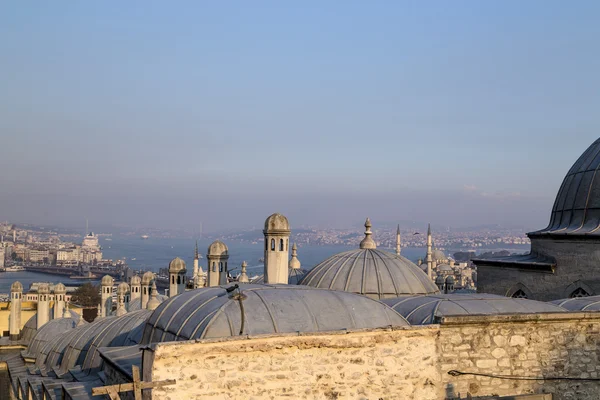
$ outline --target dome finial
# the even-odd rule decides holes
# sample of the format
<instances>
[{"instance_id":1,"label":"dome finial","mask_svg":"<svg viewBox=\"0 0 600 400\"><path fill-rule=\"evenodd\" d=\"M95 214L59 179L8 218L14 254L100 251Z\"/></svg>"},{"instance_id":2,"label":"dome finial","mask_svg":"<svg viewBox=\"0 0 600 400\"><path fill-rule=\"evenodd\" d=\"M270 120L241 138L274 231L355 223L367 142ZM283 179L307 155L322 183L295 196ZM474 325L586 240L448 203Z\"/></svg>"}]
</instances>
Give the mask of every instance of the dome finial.
<instances>
[{"instance_id":1,"label":"dome finial","mask_svg":"<svg viewBox=\"0 0 600 400\"><path fill-rule=\"evenodd\" d=\"M376 244L372 238L371 235L372 235L371 228L371 222L369 218L367 216L367 218L364 225L366 229L365 232L365 238L361 241L360 246L361 249L376 249Z\"/></svg>"},{"instance_id":2,"label":"dome finial","mask_svg":"<svg viewBox=\"0 0 600 400\"><path fill-rule=\"evenodd\" d=\"M249 278L247 274L247 262L245 261L243 261L241 265L241 272L239 277L238 280L239 283L249 283Z\"/></svg>"},{"instance_id":3,"label":"dome finial","mask_svg":"<svg viewBox=\"0 0 600 400\"><path fill-rule=\"evenodd\" d=\"M301 264L297 257L297 246L295 242L292 247L292 256L290 260L288 265L290 269L299 269L301 268Z\"/></svg>"},{"instance_id":4,"label":"dome finial","mask_svg":"<svg viewBox=\"0 0 600 400\"><path fill-rule=\"evenodd\" d=\"M160 304L160 302L157 297L157 288L155 280L153 278L152 283L152 285L150 290L151 292L151 297L149 301L148 300L147 309L150 310L155 310Z\"/></svg>"}]
</instances>

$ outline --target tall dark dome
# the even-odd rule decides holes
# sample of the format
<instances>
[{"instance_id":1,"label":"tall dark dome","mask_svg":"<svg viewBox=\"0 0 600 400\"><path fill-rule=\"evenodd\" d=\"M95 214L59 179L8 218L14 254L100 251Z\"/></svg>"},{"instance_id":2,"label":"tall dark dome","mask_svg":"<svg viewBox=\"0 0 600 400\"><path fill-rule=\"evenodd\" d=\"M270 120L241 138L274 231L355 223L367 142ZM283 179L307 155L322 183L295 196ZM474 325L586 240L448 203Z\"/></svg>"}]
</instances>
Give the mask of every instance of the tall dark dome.
<instances>
[{"instance_id":1,"label":"tall dark dome","mask_svg":"<svg viewBox=\"0 0 600 400\"><path fill-rule=\"evenodd\" d=\"M531 238L547 236L583 236L600 236L600 172L600 139L597 139L579 158L571 168L563 181L553 206L550 222L547 228L529 234Z\"/></svg>"}]
</instances>

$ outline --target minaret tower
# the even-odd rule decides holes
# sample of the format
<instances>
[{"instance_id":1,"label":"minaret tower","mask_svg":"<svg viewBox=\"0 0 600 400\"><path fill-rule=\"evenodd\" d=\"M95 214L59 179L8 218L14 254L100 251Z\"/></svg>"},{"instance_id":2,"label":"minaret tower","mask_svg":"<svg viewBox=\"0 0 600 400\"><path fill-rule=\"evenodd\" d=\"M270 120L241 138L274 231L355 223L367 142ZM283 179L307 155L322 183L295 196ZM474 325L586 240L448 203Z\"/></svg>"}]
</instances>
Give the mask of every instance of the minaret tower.
<instances>
[{"instance_id":1,"label":"minaret tower","mask_svg":"<svg viewBox=\"0 0 600 400\"><path fill-rule=\"evenodd\" d=\"M140 298L141 296L141 279L138 275L134 275L131 279L130 283L131 283L130 293L131 301L133 301Z\"/></svg>"},{"instance_id":2,"label":"minaret tower","mask_svg":"<svg viewBox=\"0 0 600 400\"><path fill-rule=\"evenodd\" d=\"M175 297L176 295L184 293L185 289L186 273L186 265L183 259L177 257L169 263L169 277L170 281L169 292L169 297Z\"/></svg>"},{"instance_id":3,"label":"minaret tower","mask_svg":"<svg viewBox=\"0 0 600 400\"><path fill-rule=\"evenodd\" d=\"M101 316L106 317L110 315L112 311L112 288L114 283L113 278L109 275L105 275L101 281Z\"/></svg>"},{"instance_id":4,"label":"minaret tower","mask_svg":"<svg viewBox=\"0 0 600 400\"><path fill-rule=\"evenodd\" d=\"M242 261L244 262L241 265L241 272L239 277L238 280L239 283L250 283L249 278L247 274L247 265L246 261Z\"/></svg>"},{"instance_id":5,"label":"minaret tower","mask_svg":"<svg viewBox=\"0 0 600 400\"><path fill-rule=\"evenodd\" d=\"M427 274L432 281L433 279L432 273L433 269L432 248L432 237L430 224L428 225L427 240L427 252L426 256L427 268Z\"/></svg>"},{"instance_id":6,"label":"minaret tower","mask_svg":"<svg viewBox=\"0 0 600 400\"><path fill-rule=\"evenodd\" d=\"M227 284L228 258L229 258L228 251L228 247L221 241L217 240L209 246L206 254L208 265L208 281L207 286L211 287L223 285Z\"/></svg>"},{"instance_id":7,"label":"minaret tower","mask_svg":"<svg viewBox=\"0 0 600 400\"><path fill-rule=\"evenodd\" d=\"M10 340L14 341L19 339L20 335L21 317L22 302L22 298L23 286L19 281L15 281L11 286L10 320L9 328Z\"/></svg>"},{"instance_id":8,"label":"minaret tower","mask_svg":"<svg viewBox=\"0 0 600 400\"><path fill-rule=\"evenodd\" d=\"M396 255L400 256L401 254L401 237L399 225L397 226L396 239Z\"/></svg>"},{"instance_id":9,"label":"minaret tower","mask_svg":"<svg viewBox=\"0 0 600 400\"><path fill-rule=\"evenodd\" d=\"M37 319L37 328L38 330L49 321L49 312L50 314L49 303L50 291L48 283L40 283L38 286L38 296Z\"/></svg>"},{"instance_id":10,"label":"minaret tower","mask_svg":"<svg viewBox=\"0 0 600 400\"><path fill-rule=\"evenodd\" d=\"M150 290L152 282L154 279L154 273L148 271L143 274L141 282L141 308L146 309L147 304L150 298Z\"/></svg>"},{"instance_id":11,"label":"minaret tower","mask_svg":"<svg viewBox=\"0 0 600 400\"><path fill-rule=\"evenodd\" d=\"M287 217L277 213L270 216L266 219L263 232L265 241L264 256L264 282L267 284L288 284L289 275L288 272L289 248L290 227Z\"/></svg>"},{"instance_id":12,"label":"minaret tower","mask_svg":"<svg viewBox=\"0 0 600 400\"><path fill-rule=\"evenodd\" d=\"M199 260L198 243L196 239L195 250L193 265L193 285L194 289L198 288L199 276Z\"/></svg>"},{"instance_id":13,"label":"minaret tower","mask_svg":"<svg viewBox=\"0 0 600 400\"><path fill-rule=\"evenodd\" d=\"M65 304L66 298L65 300L66 294L66 287L62 283L58 283L58 284L54 286L54 318L62 318L63 316Z\"/></svg>"}]
</instances>

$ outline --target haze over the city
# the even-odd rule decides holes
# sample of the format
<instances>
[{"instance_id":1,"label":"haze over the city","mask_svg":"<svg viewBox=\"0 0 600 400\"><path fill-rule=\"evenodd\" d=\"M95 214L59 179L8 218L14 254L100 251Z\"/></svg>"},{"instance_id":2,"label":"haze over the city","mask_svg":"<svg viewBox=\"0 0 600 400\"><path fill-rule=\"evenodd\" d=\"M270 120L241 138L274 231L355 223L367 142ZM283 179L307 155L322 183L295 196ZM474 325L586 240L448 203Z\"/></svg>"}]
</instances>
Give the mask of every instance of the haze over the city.
<instances>
[{"instance_id":1,"label":"haze over the city","mask_svg":"<svg viewBox=\"0 0 600 400\"><path fill-rule=\"evenodd\" d=\"M368 215L375 221L411 221L459 227L486 224L518 225L531 230L546 226L554 199L566 171L600 133L600 52L600 3L594 1L562 2L558 1L436 2L249 2L227 3L138 1L107 8L102 2L58 3L3 2L0 6L0 42L2 83L0 93L0 220L81 226L86 217L93 224L126 224L138 226L193 227L203 222L206 231L257 226L272 212L286 213L293 225L344 226L361 224Z\"/></svg>"}]
</instances>

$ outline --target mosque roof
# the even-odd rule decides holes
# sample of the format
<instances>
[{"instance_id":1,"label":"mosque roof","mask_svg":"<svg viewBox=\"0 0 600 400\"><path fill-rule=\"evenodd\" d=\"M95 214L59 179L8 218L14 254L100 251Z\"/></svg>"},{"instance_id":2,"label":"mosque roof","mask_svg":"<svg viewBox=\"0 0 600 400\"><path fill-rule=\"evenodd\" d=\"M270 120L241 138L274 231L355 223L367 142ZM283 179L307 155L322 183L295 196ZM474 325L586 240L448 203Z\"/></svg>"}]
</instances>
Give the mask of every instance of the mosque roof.
<instances>
[{"instance_id":1,"label":"mosque roof","mask_svg":"<svg viewBox=\"0 0 600 400\"><path fill-rule=\"evenodd\" d=\"M142 309L141 306L141 298L139 297L131 300L130 299L128 311L130 312L135 311ZM158 294L157 295L157 300L161 302L162 302L168 299L169 297L164 295Z\"/></svg>"},{"instance_id":2,"label":"mosque roof","mask_svg":"<svg viewBox=\"0 0 600 400\"><path fill-rule=\"evenodd\" d=\"M356 249L333 255L313 268L302 280L300 284L314 287L345 291L364 295L375 298L392 298L404 295L427 294L438 293L438 289L434 284L420 268L404 257L375 249Z\"/></svg>"},{"instance_id":3,"label":"mosque roof","mask_svg":"<svg viewBox=\"0 0 600 400\"><path fill-rule=\"evenodd\" d=\"M32 315L26 323L21 331L21 342L24 344L29 344L37 334L37 313ZM81 317L79 314L69 309L71 316L78 324ZM53 307L49 309L50 317L49 322L55 320L54 315L54 309ZM57 321L62 318L56 318ZM43 324L42 328L46 325L47 324Z\"/></svg>"},{"instance_id":4,"label":"mosque roof","mask_svg":"<svg viewBox=\"0 0 600 400\"><path fill-rule=\"evenodd\" d=\"M299 285L301 281L305 276L308 272L306 270L299 268L288 268L288 284L293 285ZM265 282L264 273L251 281L251 283L256 284L264 284Z\"/></svg>"},{"instance_id":5,"label":"mosque roof","mask_svg":"<svg viewBox=\"0 0 600 400\"><path fill-rule=\"evenodd\" d=\"M151 315L146 325L142 340L143 344L158 342L261 334L300 332L314 332L350 329L377 328L387 326L407 326L407 322L398 314L385 305L369 298L348 293L299 286L281 285L262 285L248 284L240 286L242 299L240 304L238 289L228 293L225 286L205 288L189 291L163 302Z\"/></svg>"},{"instance_id":6,"label":"mosque roof","mask_svg":"<svg viewBox=\"0 0 600 400\"><path fill-rule=\"evenodd\" d=\"M554 203L549 224L545 229L529 233L530 238L549 236L600 236L600 174L596 174L600 166L600 139L597 139L578 159L568 172L561 185Z\"/></svg>"},{"instance_id":7,"label":"mosque roof","mask_svg":"<svg viewBox=\"0 0 600 400\"><path fill-rule=\"evenodd\" d=\"M438 289L423 271L416 265L404 257L376 249L376 244L372 239L371 224L369 218L365 223L365 239L361 242L360 249L352 250L333 255L316 266L305 275L300 284L315 287L356 293L379 299L386 298L393 298L404 295L439 293Z\"/></svg>"},{"instance_id":8,"label":"mosque roof","mask_svg":"<svg viewBox=\"0 0 600 400\"><path fill-rule=\"evenodd\" d=\"M24 357L36 357L38 352L42 349L43 346L54 338L60 336L69 332L77 327L80 320L80 315L70 310L71 316L70 318L60 318L51 320L42 326L39 330L35 330L34 336L28 342L28 349L22 353ZM35 323L37 324L37 319L35 315L29 320L35 319Z\"/></svg>"},{"instance_id":9,"label":"mosque roof","mask_svg":"<svg viewBox=\"0 0 600 400\"><path fill-rule=\"evenodd\" d=\"M600 296L590 296L586 297L580 297L564 299L556 300L549 303L551 303L566 309L570 311L600 311Z\"/></svg>"},{"instance_id":10,"label":"mosque roof","mask_svg":"<svg viewBox=\"0 0 600 400\"><path fill-rule=\"evenodd\" d=\"M522 314L556 312L564 312L565 309L553 304L518 298L514 298L488 294L440 294L436 295L405 297L381 300L402 315L413 325L423 325L436 323L438 318L453 315L464 315L468 314L477 315Z\"/></svg>"},{"instance_id":11,"label":"mosque roof","mask_svg":"<svg viewBox=\"0 0 600 400\"><path fill-rule=\"evenodd\" d=\"M533 252L527 254L506 256L507 257L499 257L479 259L472 259L471 261L476 265L494 265L524 269L530 269L551 272L553 272L556 265L556 261L554 258Z\"/></svg>"}]
</instances>

